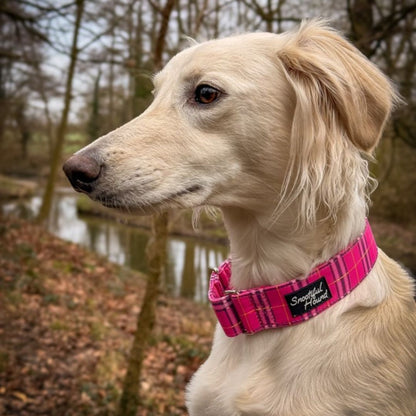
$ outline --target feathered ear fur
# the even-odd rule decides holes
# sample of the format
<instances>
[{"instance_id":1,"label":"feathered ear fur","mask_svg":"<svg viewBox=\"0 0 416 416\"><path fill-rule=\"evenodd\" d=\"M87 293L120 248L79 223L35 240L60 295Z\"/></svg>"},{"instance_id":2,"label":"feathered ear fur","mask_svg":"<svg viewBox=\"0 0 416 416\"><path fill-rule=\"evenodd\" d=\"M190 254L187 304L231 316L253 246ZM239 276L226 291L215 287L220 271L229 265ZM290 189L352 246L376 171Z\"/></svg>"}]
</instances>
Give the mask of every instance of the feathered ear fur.
<instances>
[{"instance_id":1,"label":"feathered ear fur","mask_svg":"<svg viewBox=\"0 0 416 416\"><path fill-rule=\"evenodd\" d=\"M371 152L377 144L380 137L396 96L391 84L381 71L354 47L334 31L317 21L309 23L303 23L298 32L290 36L287 43L279 53L279 57L284 67L289 81L292 85L297 96L299 111L305 111L310 104L319 106L315 110L313 116L319 116L320 120L329 126L333 123L339 123L343 128L347 136L358 149L367 152Z\"/></svg>"},{"instance_id":2,"label":"feathered ear fur","mask_svg":"<svg viewBox=\"0 0 416 416\"><path fill-rule=\"evenodd\" d=\"M290 152L286 181L284 185L278 210L287 208L296 198L300 201L301 224L306 225L316 222L318 210L324 211L321 215L336 216L340 206L348 199L357 195L357 188L364 189L368 176L367 162L360 156L361 151L370 154L377 144L393 105L397 97L389 80L365 57L354 47L333 30L318 21L308 23L303 23L297 32L285 35L285 40L278 52L279 64L294 93L294 109L290 141Z\"/></svg>"}]
</instances>

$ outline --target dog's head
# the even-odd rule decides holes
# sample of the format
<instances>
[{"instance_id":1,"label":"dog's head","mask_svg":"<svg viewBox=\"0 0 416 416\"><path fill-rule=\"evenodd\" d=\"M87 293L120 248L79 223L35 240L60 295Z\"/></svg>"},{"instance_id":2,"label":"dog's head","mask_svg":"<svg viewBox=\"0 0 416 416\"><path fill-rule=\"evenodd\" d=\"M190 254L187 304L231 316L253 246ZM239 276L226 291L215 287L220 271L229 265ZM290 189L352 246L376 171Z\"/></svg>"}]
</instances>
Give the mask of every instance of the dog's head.
<instances>
[{"instance_id":1,"label":"dog's head","mask_svg":"<svg viewBox=\"0 0 416 416\"><path fill-rule=\"evenodd\" d=\"M263 213L281 212L298 203L305 223L315 220L321 209L323 215L335 215L336 207L350 197L344 188L348 185L352 190L364 187L368 172L360 153L370 153L378 142L395 97L391 84L372 63L338 34L319 23L313 22L302 25L298 31L277 35L264 33L248 34L207 42L193 46L176 55L154 79L154 101L142 115L84 148L69 159L63 168L75 188L108 206L146 213L156 209L210 205L222 207L236 207ZM358 168L361 180L351 179Z\"/></svg>"}]
</instances>

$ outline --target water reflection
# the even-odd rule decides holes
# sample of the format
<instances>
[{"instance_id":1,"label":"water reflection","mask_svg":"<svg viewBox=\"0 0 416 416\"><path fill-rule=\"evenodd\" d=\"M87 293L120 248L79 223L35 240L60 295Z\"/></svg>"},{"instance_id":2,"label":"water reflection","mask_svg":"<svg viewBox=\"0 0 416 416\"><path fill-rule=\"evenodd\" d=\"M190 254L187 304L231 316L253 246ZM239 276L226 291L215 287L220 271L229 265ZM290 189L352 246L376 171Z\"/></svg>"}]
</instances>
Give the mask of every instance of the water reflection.
<instances>
[{"instance_id":1,"label":"water reflection","mask_svg":"<svg viewBox=\"0 0 416 416\"><path fill-rule=\"evenodd\" d=\"M81 245L106 257L111 261L146 273L146 265L144 252L148 239L148 233L140 229L101 218L79 216L76 207L76 201L77 195L65 189L59 189L56 193L48 226L49 231L61 238ZM168 256L164 280L164 285L167 292L175 296L181 296L194 299L199 302L206 302L210 269L220 264L227 255L227 248L223 246L189 238L169 237L167 250ZM3 205L3 212L16 214L25 218L34 217L39 209L41 201L40 197L36 196L26 201L15 203L10 203Z\"/></svg>"}]
</instances>

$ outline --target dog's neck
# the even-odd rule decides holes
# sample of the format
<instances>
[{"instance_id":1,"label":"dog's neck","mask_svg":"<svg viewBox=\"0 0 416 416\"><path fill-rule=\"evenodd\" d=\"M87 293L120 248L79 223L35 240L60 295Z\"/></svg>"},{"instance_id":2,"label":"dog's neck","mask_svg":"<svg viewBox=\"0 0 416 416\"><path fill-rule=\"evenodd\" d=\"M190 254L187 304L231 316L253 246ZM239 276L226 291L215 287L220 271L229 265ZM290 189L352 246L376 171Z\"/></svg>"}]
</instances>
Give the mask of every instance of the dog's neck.
<instances>
[{"instance_id":1,"label":"dog's neck","mask_svg":"<svg viewBox=\"0 0 416 416\"><path fill-rule=\"evenodd\" d=\"M233 265L232 286L237 289L247 289L264 285L272 285L282 283L291 279L307 275L314 266L327 260L341 250L362 233L365 225L365 206L347 211L338 215L336 223L332 221L322 221L313 228L296 230L296 218L290 218L290 212L285 218L281 218L272 224L264 218L270 218L270 215L257 215L242 209L230 208L222 209L225 223L230 241L231 256Z\"/></svg>"}]
</instances>

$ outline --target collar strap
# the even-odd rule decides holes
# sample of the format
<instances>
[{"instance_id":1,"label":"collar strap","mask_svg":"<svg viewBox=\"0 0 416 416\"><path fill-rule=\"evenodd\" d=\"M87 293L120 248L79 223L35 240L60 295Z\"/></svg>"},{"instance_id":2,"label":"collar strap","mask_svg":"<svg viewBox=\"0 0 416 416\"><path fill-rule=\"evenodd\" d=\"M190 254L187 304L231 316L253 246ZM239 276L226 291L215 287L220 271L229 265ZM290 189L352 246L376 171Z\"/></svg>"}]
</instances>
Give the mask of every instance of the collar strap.
<instances>
[{"instance_id":1,"label":"collar strap","mask_svg":"<svg viewBox=\"0 0 416 416\"><path fill-rule=\"evenodd\" d=\"M378 253L376 243L367 219L364 232L345 249L327 261L315 267L312 272L305 279L296 279L277 285L236 291L230 286L231 270L231 259L227 260L217 269L212 272L211 276L208 296L219 321L226 335L232 337L243 333L252 334L266 329L283 327L297 324L307 320L322 312L347 295L369 274L375 263Z\"/></svg>"}]
</instances>

